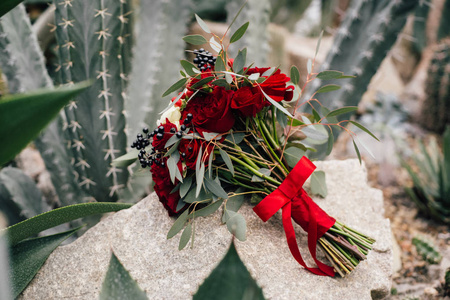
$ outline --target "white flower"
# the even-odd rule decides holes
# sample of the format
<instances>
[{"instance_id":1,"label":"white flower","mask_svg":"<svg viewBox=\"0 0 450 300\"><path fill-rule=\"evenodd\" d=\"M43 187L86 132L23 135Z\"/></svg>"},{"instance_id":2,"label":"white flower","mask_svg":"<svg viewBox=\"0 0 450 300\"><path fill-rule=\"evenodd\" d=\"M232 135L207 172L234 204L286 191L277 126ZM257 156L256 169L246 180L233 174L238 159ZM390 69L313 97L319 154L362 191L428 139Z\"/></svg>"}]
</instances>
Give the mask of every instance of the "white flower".
<instances>
[{"instance_id":1,"label":"white flower","mask_svg":"<svg viewBox=\"0 0 450 300\"><path fill-rule=\"evenodd\" d=\"M162 114L161 118L157 121L157 127L166 123L166 119L168 119L170 123L172 123L176 125L178 131L180 128L180 123L181 115L180 108L175 106L174 106Z\"/></svg>"}]
</instances>

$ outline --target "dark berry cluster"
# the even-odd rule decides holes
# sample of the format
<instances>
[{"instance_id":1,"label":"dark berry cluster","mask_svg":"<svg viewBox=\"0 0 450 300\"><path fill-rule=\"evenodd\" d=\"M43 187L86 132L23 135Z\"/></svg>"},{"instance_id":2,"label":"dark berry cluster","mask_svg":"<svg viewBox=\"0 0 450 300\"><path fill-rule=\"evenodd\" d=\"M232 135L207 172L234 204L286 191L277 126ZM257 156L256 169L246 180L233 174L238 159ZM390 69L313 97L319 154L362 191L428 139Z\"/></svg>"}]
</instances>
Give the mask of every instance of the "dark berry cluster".
<instances>
[{"instance_id":1,"label":"dark berry cluster","mask_svg":"<svg viewBox=\"0 0 450 300\"><path fill-rule=\"evenodd\" d=\"M210 52L202 48L198 50L196 49L193 51L196 56L193 61L198 67L201 71L209 70L215 65L216 59Z\"/></svg>"},{"instance_id":2,"label":"dark berry cluster","mask_svg":"<svg viewBox=\"0 0 450 300\"><path fill-rule=\"evenodd\" d=\"M152 147L150 152L146 152L145 148L151 144L152 139L157 138L155 139L159 140L163 139L165 133L164 130L165 130L164 126L159 126L150 133L148 128L144 128L143 131L144 135L140 133L137 135L137 139L132 143L131 148L135 148L140 151L138 155L139 161L142 168L151 167L154 163L157 165L165 166L165 162L161 160L163 153L159 151ZM175 128L171 128L170 133L175 134L180 140L183 136L183 132L187 129L186 125L192 122L193 116L191 113L188 113L183 123L180 127L180 131L176 132ZM183 158L186 156L185 152L180 154Z\"/></svg>"}]
</instances>

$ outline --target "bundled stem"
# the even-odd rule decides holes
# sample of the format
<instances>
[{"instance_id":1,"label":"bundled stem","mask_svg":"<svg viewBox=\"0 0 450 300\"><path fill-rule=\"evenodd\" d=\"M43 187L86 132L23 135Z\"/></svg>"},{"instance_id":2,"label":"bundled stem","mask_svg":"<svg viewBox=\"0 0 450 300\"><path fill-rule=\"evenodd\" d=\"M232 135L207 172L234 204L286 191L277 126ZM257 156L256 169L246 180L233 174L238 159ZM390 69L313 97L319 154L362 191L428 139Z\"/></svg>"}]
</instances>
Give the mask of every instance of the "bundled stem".
<instances>
[{"instance_id":1,"label":"bundled stem","mask_svg":"<svg viewBox=\"0 0 450 300\"><path fill-rule=\"evenodd\" d=\"M245 121L247 125L254 129L250 131L251 135L247 136L245 141L248 147L244 150L237 146L233 148L233 154L229 154L231 159L236 165L237 172L234 176L228 175L231 183L255 191L259 191L265 196L277 189L290 170L289 166L281 159L277 152L281 150L279 144L275 126L272 118L268 122L272 122L269 126L265 123L268 118L260 115ZM338 221L318 240L318 244L333 267L338 274L343 277L353 271L360 261L365 259L375 240L349 227ZM258 165L266 166L270 164L272 166L270 175L264 174L258 169ZM251 178L255 175L264 181L258 182L254 182ZM273 133L268 129L273 126ZM222 173L228 170L223 168Z\"/></svg>"}]
</instances>

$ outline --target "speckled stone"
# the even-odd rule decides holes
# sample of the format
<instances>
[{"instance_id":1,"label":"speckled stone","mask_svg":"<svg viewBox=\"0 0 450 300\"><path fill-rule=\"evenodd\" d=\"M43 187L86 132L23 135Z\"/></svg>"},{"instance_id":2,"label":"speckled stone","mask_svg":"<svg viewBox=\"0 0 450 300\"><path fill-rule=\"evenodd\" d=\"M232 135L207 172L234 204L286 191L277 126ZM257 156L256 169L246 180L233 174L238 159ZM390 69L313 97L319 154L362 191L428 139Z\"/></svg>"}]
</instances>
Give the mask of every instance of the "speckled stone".
<instances>
[{"instance_id":1,"label":"speckled stone","mask_svg":"<svg viewBox=\"0 0 450 300\"><path fill-rule=\"evenodd\" d=\"M190 299L199 286L224 255L231 241L231 237L225 226L221 225L219 212L207 218L199 218L195 226L196 233L194 248L178 251L179 235L170 240L166 240L166 234L175 220L169 217L155 195L151 194L130 209L121 211L105 219L71 244L60 247L54 252L22 295L20 299L97 299L112 250L151 299ZM245 216L248 228L246 242L236 242L238 252L247 267L262 288L267 299L381 299L387 296L390 290L393 260L391 235L389 220L384 218L382 191L368 187L365 167L360 165L357 160L318 162L318 168L326 172L329 196L324 199L315 198L316 203L331 215L349 225L376 238L375 248L353 273L345 278L332 278L313 275L298 265L290 254L285 238L279 212L265 224L252 212L250 205L244 205L240 212ZM306 235L300 227L296 227L302 253L307 253ZM307 257L306 261L312 266L312 259Z\"/></svg>"}]
</instances>

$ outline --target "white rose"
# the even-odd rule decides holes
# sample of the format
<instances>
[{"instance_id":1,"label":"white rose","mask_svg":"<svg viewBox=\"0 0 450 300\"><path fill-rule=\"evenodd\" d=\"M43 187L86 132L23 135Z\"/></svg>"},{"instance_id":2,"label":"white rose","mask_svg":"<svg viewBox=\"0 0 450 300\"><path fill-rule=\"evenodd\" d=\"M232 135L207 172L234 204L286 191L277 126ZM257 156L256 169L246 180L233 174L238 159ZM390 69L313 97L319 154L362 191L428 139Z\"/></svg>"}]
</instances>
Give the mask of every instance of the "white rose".
<instances>
[{"instance_id":1,"label":"white rose","mask_svg":"<svg viewBox=\"0 0 450 300\"><path fill-rule=\"evenodd\" d=\"M157 127L166 123L166 119L168 119L170 123L172 123L176 125L178 131L180 128L180 122L181 115L180 108L174 106L162 114L161 118L157 121Z\"/></svg>"}]
</instances>

